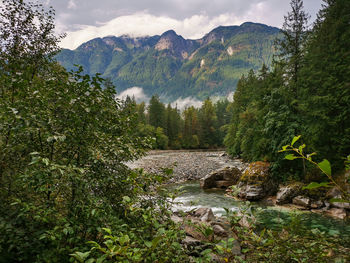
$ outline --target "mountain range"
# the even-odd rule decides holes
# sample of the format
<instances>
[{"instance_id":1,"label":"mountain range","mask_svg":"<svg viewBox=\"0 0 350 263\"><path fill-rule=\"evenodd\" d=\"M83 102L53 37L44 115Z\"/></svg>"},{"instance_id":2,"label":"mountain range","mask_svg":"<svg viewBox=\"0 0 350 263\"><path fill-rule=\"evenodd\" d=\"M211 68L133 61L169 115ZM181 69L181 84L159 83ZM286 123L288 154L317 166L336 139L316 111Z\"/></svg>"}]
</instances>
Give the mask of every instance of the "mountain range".
<instances>
[{"instance_id":1,"label":"mountain range","mask_svg":"<svg viewBox=\"0 0 350 263\"><path fill-rule=\"evenodd\" d=\"M76 50L63 49L56 57L59 63L69 70L73 69L77 65L82 65L86 74L100 73L103 77L111 80L119 93L134 86L142 87L147 96L158 94L165 101L172 101L180 97L184 98L190 96L201 99L211 96L225 96L234 90L241 75L247 73L250 69L257 70L264 64L270 66L275 52L274 41L280 34L280 29L262 24L247 22L239 26L219 26L200 39L195 40L185 39L172 30L167 31L161 35L142 37L132 37L125 35L119 37L111 36L93 39L81 45Z\"/></svg>"}]
</instances>

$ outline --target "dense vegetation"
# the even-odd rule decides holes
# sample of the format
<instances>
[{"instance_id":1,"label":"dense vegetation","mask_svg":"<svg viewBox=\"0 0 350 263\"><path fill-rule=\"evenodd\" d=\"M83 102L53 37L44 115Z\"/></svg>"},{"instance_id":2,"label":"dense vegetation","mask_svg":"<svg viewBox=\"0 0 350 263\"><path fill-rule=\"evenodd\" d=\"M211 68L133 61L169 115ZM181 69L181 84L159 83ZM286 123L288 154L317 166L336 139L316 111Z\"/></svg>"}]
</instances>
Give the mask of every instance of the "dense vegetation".
<instances>
[{"instance_id":1,"label":"dense vegetation","mask_svg":"<svg viewBox=\"0 0 350 263\"><path fill-rule=\"evenodd\" d=\"M349 69L350 61L349 50L350 31L349 24L350 2L345 0L326 0L326 4L319 14L313 29L308 31L307 24L308 16L303 10L302 1L292 0L293 11L285 17L285 21L282 31L284 37L278 41L276 45L279 49L279 55L270 72L265 66L257 73L251 72L240 79L234 97L232 120L225 142L231 155L240 155L247 160L267 160L273 162L273 169L278 176L285 180L290 176L308 177L302 162L294 163L283 160L283 156L277 152L292 139L294 135L303 134L302 140L309 146L309 152L317 152L317 158L330 160L336 170L344 168L344 158L350 153L350 80Z\"/></svg>"},{"instance_id":2,"label":"dense vegetation","mask_svg":"<svg viewBox=\"0 0 350 263\"><path fill-rule=\"evenodd\" d=\"M251 73L240 80L232 107L226 100L214 104L207 99L199 110L189 106L181 116L176 108L162 104L157 96L153 96L146 115L144 104L136 105L130 98L124 102L115 99L115 87L98 76L84 75L82 68L75 72L68 72L52 59L58 51L59 37L54 35L54 13L52 9L44 10L42 6L25 1L4 0L0 10L0 262L211 262L213 252L226 261L240 260L231 255L232 240L219 244L207 242L208 248L194 257L181 243L185 233L170 218L169 201L173 196L160 186L172 172L164 168L164 174L146 174L141 170L131 170L124 164L141 156L149 147L182 147L189 148L219 146L223 135L221 130L232 116L232 122L226 141L232 154L240 154L247 159L266 158L280 164L272 151L289 141L292 134L303 132L316 150L322 151L329 159L337 161L349 151L349 77L346 73L349 65L347 42L349 38L348 20L349 2L345 0L327 0L329 5L322 10L313 32L304 40L304 33L300 46L289 53L283 54L280 62L276 63L270 73L265 66L258 74ZM228 218L242 243L247 261L306 262L304 261L327 262L334 253L350 254L340 241L325 239L317 233L304 234L298 226L281 232L268 231L258 236L252 231L237 227L239 217L235 215Z\"/></svg>"},{"instance_id":3,"label":"dense vegetation","mask_svg":"<svg viewBox=\"0 0 350 263\"><path fill-rule=\"evenodd\" d=\"M154 95L151 99L147 108L144 102L137 104L134 99L127 97L124 103L124 109L131 113L137 114L137 134L142 137L153 137L152 148L157 149L195 149L202 148L202 149L223 147L223 141L225 134L225 129L231 118L230 113L230 107L231 103L226 99L217 101L215 104L209 99L205 100L200 108L196 108L192 106L186 108L181 112L175 107L174 109L169 103L167 106L161 102L158 96Z\"/></svg>"},{"instance_id":4,"label":"dense vegetation","mask_svg":"<svg viewBox=\"0 0 350 263\"><path fill-rule=\"evenodd\" d=\"M127 36L98 38L88 41L74 50L63 49L55 58L68 70L74 69L75 64L83 66L85 73L92 75L100 72L103 78L111 79L118 92L136 86L142 87L149 96L157 94L169 101L182 97L192 96L203 100L212 95L226 95L234 90L241 75L248 72L251 67L255 70L261 67L264 63L270 67L274 52L273 41L279 33L279 29L260 24L250 23L245 23L240 26L218 27L199 40L186 40L171 30L166 32L161 36L133 38ZM159 46L164 39L168 42L169 46Z\"/></svg>"},{"instance_id":5,"label":"dense vegetation","mask_svg":"<svg viewBox=\"0 0 350 263\"><path fill-rule=\"evenodd\" d=\"M169 214L165 200L166 196L159 192L154 195L163 177L147 175L140 171L130 171L124 163L139 157L148 146L148 141L136 135L135 123L132 116L124 110L120 102L115 100L115 89L97 76L91 78L78 72L68 73L51 58L57 51L58 38L53 34L54 25L53 10L44 11L40 5L14 0L7 0L1 8L0 35L0 186L0 262L69 262L70 254L78 250L85 250L90 247L85 243L89 240L99 241L103 239L102 228L107 227L113 229L113 233L128 234L128 242L136 242L135 247L139 249L138 256L151 263L161 253L165 260L181 261L183 250L177 242L182 234L169 219ZM157 239L157 247L150 251L147 243Z\"/></svg>"}]
</instances>

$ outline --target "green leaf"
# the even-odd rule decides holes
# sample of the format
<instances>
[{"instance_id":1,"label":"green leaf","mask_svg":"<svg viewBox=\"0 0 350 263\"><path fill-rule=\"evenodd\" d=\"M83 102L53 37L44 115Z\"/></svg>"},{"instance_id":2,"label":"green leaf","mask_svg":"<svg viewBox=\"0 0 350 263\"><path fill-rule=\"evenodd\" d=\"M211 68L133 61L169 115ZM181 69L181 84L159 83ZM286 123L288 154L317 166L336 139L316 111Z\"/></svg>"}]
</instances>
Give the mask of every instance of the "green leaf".
<instances>
[{"instance_id":1,"label":"green leaf","mask_svg":"<svg viewBox=\"0 0 350 263\"><path fill-rule=\"evenodd\" d=\"M100 263L104 262L104 261L107 257L109 255L104 254L106 255L103 255L96 260L96 263Z\"/></svg>"},{"instance_id":2,"label":"green leaf","mask_svg":"<svg viewBox=\"0 0 350 263\"><path fill-rule=\"evenodd\" d=\"M301 135L297 136L295 136L292 141L291 145L292 147L295 143L296 142L300 139Z\"/></svg>"},{"instance_id":3,"label":"green leaf","mask_svg":"<svg viewBox=\"0 0 350 263\"><path fill-rule=\"evenodd\" d=\"M129 196L125 196L124 195L123 200L125 203L129 203L131 200Z\"/></svg>"},{"instance_id":4,"label":"green leaf","mask_svg":"<svg viewBox=\"0 0 350 263\"><path fill-rule=\"evenodd\" d=\"M144 242L147 247L150 248L152 247L152 242L148 241L146 241Z\"/></svg>"},{"instance_id":5,"label":"green leaf","mask_svg":"<svg viewBox=\"0 0 350 263\"><path fill-rule=\"evenodd\" d=\"M126 243L127 243L131 240L130 239L128 235L122 235L124 236L120 237L119 242L122 246Z\"/></svg>"},{"instance_id":6,"label":"green leaf","mask_svg":"<svg viewBox=\"0 0 350 263\"><path fill-rule=\"evenodd\" d=\"M284 145L286 146L282 146L282 150L277 151L279 152L283 152L287 151L287 150L289 146L290 145Z\"/></svg>"},{"instance_id":7,"label":"green leaf","mask_svg":"<svg viewBox=\"0 0 350 263\"><path fill-rule=\"evenodd\" d=\"M84 253L80 252L76 252L73 254L69 254L72 256L77 260L82 263L83 262L85 261L90 254L90 251Z\"/></svg>"},{"instance_id":8,"label":"green leaf","mask_svg":"<svg viewBox=\"0 0 350 263\"><path fill-rule=\"evenodd\" d=\"M326 175L331 176L331 166L328 160L324 159L322 162L318 163L319 168L323 171Z\"/></svg>"},{"instance_id":9,"label":"green leaf","mask_svg":"<svg viewBox=\"0 0 350 263\"><path fill-rule=\"evenodd\" d=\"M112 233L110 229L108 228L102 228L104 231L111 235Z\"/></svg>"},{"instance_id":10,"label":"green leaf","mask_svg":"<svg viewBox=\"0 0 350 263\"><path fill-rule=\"evenodd\" d=\"M303 149L307 146L304 144L300 146L299 147L298 149L300 153L303 153Z\"/></svg>"},{"instance_id":11,"label":"green leaf","mask_svg":"<svg viewBox=\"0 0 350 263\"><path fill-rule=\"evenodd\" d=\"M285 156L285 159L289 160L293 160L299 158L297 157L293 154L289 154Z\"/></svg>"},{"instance_id":12,"label":"green leaf","mask_svg":"<svg viewBox=\"0 0 350 263\"><path fill-rule=\"evenodd\" d=\"M332 187L328 184L330 184L330 182L323 182L319 183L313 182L308 185L304 187L303 186L303 190L305 189L310 190L322 187Z\"/></svg>"},{"instance_id":13,"label":"green leaf","mask_svg":"<svg viewBox=\"0 0 350 263\"><path fill-rule=\"evenodd\" d=\"M47 158L42 158L42 162L47 166L49 165L49 159Z\"/></svg>"},{"instance_id":14,"label":"green leaf","mask_svg":"<svg viewBox=\"0 0 350 263\"><path fill-rule=\"evenodd\" d=\"M155 248L158 244L160 241L162 237L163 236L159 236L155 238L152 240L152 247Z\"/></svg>"}]
</instances>

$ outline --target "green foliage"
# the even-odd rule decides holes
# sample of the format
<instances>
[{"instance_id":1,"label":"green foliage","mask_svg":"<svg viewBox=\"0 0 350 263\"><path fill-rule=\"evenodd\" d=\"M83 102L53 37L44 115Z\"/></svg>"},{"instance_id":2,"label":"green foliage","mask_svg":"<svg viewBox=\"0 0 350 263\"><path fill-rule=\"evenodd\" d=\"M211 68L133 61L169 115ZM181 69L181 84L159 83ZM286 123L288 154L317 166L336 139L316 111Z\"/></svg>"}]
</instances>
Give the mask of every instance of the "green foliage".
<instances>
[{"instance_id":1,"label":"green foliage","mask_svg":"<svg viewBox=\"0 0 350 263\"><path fill-rule=\"evenodd\" d=\"M199 137L200 143L202 148L209 148L209 146L216 146L218 141L217 136L217 129L216 131L217 123L217 118L214 106L210 99L209 98L204 101L202 106L200 110L199 111L199 122L200 128Z\"/></svg>"},{"instance_id":2,"label":"green foliage","mask_svg":"<svg viewBox=\"0 0 350 263\"><path fill-rule=\"evenodd\" d=\"M125 222L121 225L114 225L113 228L101 228L100 233L101 239L88 242L90 249L85 252L75 252L70 255L78 262L182 262L186 262L187 258L186 252L180 243L185 234L170 218L171 212L169 208L169 204L167 200L170 196L166 189L159 187L159 185L162 181L172 174L166 172L163 176L159 175L147 175L139 171L136 178L145 180L147 183L139 183L138 194L138 198L131 198L125 195L122 202L124 206Z\"/></svg>"},{"instance_id":3,"label":"green foliage","mask_svg":"<svg viewBox=\"0 0 350 263\"><path fill-rule=\"evenodd\" d=\"M136 197L140 188L147 187L144 181L141 186L137 181L147 179L131 173L124 163L133 160L142 154L149 143L136 135L136 123L129 107L115 100L115 88L98 76L91 77L81 74L82 68L75 72L68 73L53 61L51 57L57 49L57 39L53 34L53 11L46 12L39 6L22 1L4 1L0 22L1 29L0 76L1 87L0 106L0 232L0 259L9 262L66 262L70 253L74 252L75 248L83 247L87 238L97 239L99 227L123 223L123 196Z\"/></svg>"},{"instance_id":4,"label":"green foliage","mask_svg":"<svg viewBox=\"0 0 350 263\"><path fill-rule=\"evenodd\" d=\"M238 214L225 208L227 214L226 217L230 222L233 230L240 241L242 248L242 252L245 257L244 261L237 257L233 257L232 252L230 255L230 250L226 250L225 258L232 259L228 262L325 262L347 262L349 259L349 243L338 237L330 237L316 229L305 229L301 223L300 216L296 215L292 216L291 221L279 230L271 230L261 229L256 221L252 220L249 221L250 228L239 226L239 222L244 218L250 218L258 216L260 211L254 211L249 204Z\"/></svg>"},{"instance_id":5,"label":"green foliage","mask_svg":"<svg viewBox=\"0 0 350 263\"><path fill-rule=\"evenodd\" d=\"M306 161L314 165L325 174L328 178L330 182L324 182L320 183L312 182L307 186L302 188L310 190L315 189L322 187L331 187L331 185L336 186L342 193L343 197L346 201L350 200L349 192L347 192L346 185L339 185L332 176L331 165L329 161L325 159L322 161L317 163L311 158L317 154L315 152L308 154L304 153L305 144L303 144L298 147L294 147L295 143L302 137L300 135L294 137L291 144L283 146L279 152L283 152L290 151L294 152L294 153L286 155L284 159L290 160L301 159ZM298 155L294 155L295 152Z\"/></svg>"},{"instance_id":6,"label":"green foliage","mask_svg":"<svg viewBox=\"0 0 350 263\"><path fill-rule=\"evenodd\" d=\"M345 69L349 63L342 57L349 57L345 47L349 40L349 29L346 25L345 10L349 10L348 1L328 1L320 12L316 24L310 32L307 25L308 16L303 10L303 0L291 0L292 11L285 17L285 22L282 32L284 37L276 42L276 48L279 52L279 61L275 61L270 72L264 67L259 73L250 72L247 76L243 76L238 83L231 109L232 117L231 123L228 127L225 143L229 153L234 156L240 156L249 161L264 160L272 162L271 171L277 180L286 180L291 177L301 180L307 178L306 169L308 165L304 161L288 162L277 152L285 145L289 144L295 134L304 134L303 139L309 143L309 147L313 152L317 152L316 161L325 174L331 175L330 166L324 159L329 160L333 165L334 172L344 169L343 157L349 153L350 124L349 115L349 81ZM287 155L286 160L301 159L293 155Z\"/></svg>"},{"instance_id":7,"label":"green foliage","mask_svg":"<svg viewBox=\"0 0 350 263\"><path fill-rule=\"evenodd\" d=\"M148 108L148 112L149 124L157 128L158 127L165 129L166 127L166 113L164 104L161 102L160 101L159 96L155 95L150 99L150 100Z\"/></svg>"},{"instance_id":8,"label":"green foliage","mask_svg":"<svg viewBox=\"0 0 350 263\"><path fill-rule=\"evenodd\" d=\"M335 170L342 169L344 164L342 158L350 153L350 114L348 105L350 101L350 91L349 86L350 80L348 72L349 58L348 44L350 37L350 30L348 26L349 1L343 0L338 1L326 1L326 5L320 12L312 33L306 46L307 52L305 55L305 66L302 70L303 86L302 93L302 106L301 108L307 127L302 133L305 138L316 152L332 163Z\"/></svg>"}]
</instances>

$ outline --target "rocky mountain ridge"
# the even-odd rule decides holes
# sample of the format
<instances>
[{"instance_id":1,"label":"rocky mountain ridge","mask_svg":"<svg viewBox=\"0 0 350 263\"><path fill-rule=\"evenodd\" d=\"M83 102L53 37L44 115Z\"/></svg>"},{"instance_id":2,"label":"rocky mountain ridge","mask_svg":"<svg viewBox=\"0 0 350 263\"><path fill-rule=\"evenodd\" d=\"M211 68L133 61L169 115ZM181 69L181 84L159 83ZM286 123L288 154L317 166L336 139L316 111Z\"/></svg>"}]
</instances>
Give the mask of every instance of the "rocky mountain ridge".
<instances>
[{"instance_id":1,"label":"rocky mountain ridge","mask_svg":"<svg viewBox=\"0 0 350 263\"><path fill-rule=\"evenodd\" d=\"M101 73L103 78L109 78L116 86L119 92L134 86L142 87L148 96L156 93L169 100L181 97L193 96L201 99L213 95L226 95L234 90L240 76L252 69L257 70L264 64L270 66L274 52L273 44L274 40L279 35L280 29L261 24L246 22L239 26L219 26L200 39L195 40L185 39L172 30L167 31L160 35L134 38L124 35L119 37L111 36L96 38L84 43L74 50L63 49L57 56L57 61L69 70L73 69L76 64L83 66L86 73L90 74Z\"/></svg>"}]
</instances>

